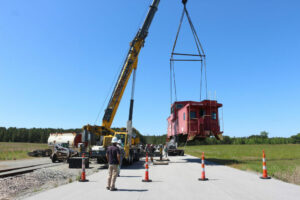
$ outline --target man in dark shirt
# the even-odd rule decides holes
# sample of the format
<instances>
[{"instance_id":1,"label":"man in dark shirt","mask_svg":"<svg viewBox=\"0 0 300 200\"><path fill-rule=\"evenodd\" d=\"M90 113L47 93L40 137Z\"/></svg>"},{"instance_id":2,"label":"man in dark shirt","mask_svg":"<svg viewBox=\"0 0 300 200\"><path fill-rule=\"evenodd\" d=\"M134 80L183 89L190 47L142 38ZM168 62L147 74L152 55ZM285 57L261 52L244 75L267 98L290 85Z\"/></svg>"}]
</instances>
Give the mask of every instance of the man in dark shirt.
<instances>
[{"instance_id":1,"label":"man in dark shirt","mask_svg":"<svg viewBox=\"0 0 300 200\"><path fill-rule=\"evenodd\" d=\"M118 189L114 187L116 186L115 185L116 179L118 175L118 166L120 162L120 151L118 147L117 146L118 139L115 137L113 137L112 140L112 146L109 146L106 152L106 157L109 165L108 170L109 173L107 187L106 187L108 190L115 191Z\"/></svg>"}]
</instances>

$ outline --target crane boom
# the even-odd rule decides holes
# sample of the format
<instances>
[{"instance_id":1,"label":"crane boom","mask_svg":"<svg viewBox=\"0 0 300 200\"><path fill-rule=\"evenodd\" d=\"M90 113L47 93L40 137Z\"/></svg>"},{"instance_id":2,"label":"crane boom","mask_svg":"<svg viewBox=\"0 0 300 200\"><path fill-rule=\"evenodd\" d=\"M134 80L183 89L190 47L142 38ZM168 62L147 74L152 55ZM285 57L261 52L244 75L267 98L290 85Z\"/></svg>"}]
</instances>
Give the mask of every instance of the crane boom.
<instances>
[{"instance_id":1,"label":"crane boom","mask_svg":"<svg viewBox=\"0 0 300 200\"><path fill-rule=\"evenodd\" d=\"M133 40L130 44L130 47L126 59L124 63L113 91L107 107L104 114L102 121L102 126L95 126L87 125L82 128L85 130L91 132L98 135L106 135L110 134L114 132L111 128L112 123L119 105L122 98L123 94L133 70L137 69L138 56L142 47L144 46L145 40L148 34L148 31L158 7L160 0L153 0L146 17L142 27L139 30Z\"/></svg>"}]
</instances>

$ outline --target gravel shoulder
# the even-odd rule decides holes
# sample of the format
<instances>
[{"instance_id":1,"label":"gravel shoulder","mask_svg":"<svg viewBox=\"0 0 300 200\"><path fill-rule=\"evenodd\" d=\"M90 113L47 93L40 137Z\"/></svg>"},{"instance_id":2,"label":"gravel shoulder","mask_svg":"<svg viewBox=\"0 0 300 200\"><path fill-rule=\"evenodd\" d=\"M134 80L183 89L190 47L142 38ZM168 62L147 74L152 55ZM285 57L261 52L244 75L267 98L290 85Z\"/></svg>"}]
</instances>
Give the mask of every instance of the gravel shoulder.
<instances>
[{"instance_id":1,"label":"gravel shoulder","mask_svg":"<svg viewBox=\"0 0 300 200\"><path fill-rule=\"evenodd\" d=\"M0 178L0 200L4 200L21 199L25 198L43 191L76 181L80 178L81 169L69 169L67 163L63 163L65 164L52 167L39 169L31 173L10 177L4 178ZM5 161L4 164L0 163L3 169L14 167L27 166L36 164L47 163L51 163L51 160L48 158L38 158L36 159L12 161ZM99 171L101 168L105 168L105 166L101 165L91 162L90 167L86 170L86 174L89 175Z\"/></svg>"}]
</instances>

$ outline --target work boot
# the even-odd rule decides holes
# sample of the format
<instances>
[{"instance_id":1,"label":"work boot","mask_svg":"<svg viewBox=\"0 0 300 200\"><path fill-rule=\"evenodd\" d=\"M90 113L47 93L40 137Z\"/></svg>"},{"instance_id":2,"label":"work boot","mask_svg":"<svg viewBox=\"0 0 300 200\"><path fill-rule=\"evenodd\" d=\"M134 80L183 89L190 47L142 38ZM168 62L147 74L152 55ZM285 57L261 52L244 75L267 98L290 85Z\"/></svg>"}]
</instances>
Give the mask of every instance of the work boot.
<instances>
[{"instance_id":1,"label":"work boot","mask_svg":"<svg viewBox=\"0 0 300 200\"><path fill-rule=\"evenodd\" d=\"M117 191L117 188L111 188L110 191Z\"/></svg>"},{"instance_id":2,"label":"work boot","mask_svg":"<svg viewBox=\"0 0 300 200\"><path fill-rule=\"evenodd\" d=\"M107 190L110 190L110 187L106 187Z\"/></svg>"}]
</instances>

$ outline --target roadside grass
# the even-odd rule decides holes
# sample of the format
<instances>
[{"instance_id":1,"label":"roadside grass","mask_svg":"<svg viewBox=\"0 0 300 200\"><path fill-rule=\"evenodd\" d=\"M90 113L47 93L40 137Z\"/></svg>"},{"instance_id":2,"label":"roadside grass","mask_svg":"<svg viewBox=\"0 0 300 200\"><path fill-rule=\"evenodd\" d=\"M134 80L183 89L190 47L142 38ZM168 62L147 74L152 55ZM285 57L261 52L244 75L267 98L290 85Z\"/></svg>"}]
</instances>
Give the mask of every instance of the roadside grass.
<instances>
[{"instance_id":1,"label":"roadside grass","mask_svg":"<svg viewBox=\"0 0 300 200\"><path fill-rule=\"evenodd\" d=\"M44 149L48 148L47 144L31 143L22 143L4 142L0 142L0 160L18 160L20 159L33 158L29 156L28 157L27 153L37 149Z\"/></svg>"},{"instance_id":2,"label":"roadside grass","mask_svg":"<svg viewBox=\"0 0 300 200\"><path fill-rule=\"evenodd\" d=\"M243 170L248 170L257 172L262 173L262 150L265 150L266 156L268 175L279 179L284 181L300 185L300 144L280 144L278 145L212 145L190 146L185 146L185 153L194 156L201 158L202 152L205 152L205 159L209 161Z\"/></svg>"}]
</instances>

